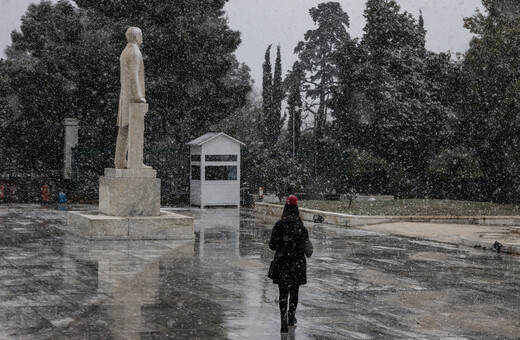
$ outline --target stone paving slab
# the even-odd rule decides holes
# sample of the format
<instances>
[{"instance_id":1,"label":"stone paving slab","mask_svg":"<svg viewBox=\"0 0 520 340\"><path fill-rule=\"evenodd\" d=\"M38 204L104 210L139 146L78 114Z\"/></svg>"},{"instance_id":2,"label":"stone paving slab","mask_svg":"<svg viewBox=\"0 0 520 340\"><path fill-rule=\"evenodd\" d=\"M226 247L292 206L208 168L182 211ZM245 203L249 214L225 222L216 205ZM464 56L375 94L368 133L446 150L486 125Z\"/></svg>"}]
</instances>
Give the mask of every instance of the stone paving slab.
<instances>
[{"instance_id":1,"label":"stone paving slab","mask_svg":"<svg viewBox=\"0 0 520 340\"><path fill-rule=\"evenodd\" d=\"M273 255L267 245L275 219L236 209L193 209L189 213L195 220L196 238L192 243L171 243L167 241L122 241L90 242L72 237L66 232L64 212L34 207L5 210L0 207L0 268L6 276L0 276L0 301L9 305L0 309L0 339L15 339L273 339L279 337L278 290L265 275ZM520 257L463 247L444 241L322 224L306 223L314 246L314 256L308 260L308 284L301 287L298 311L298 327L291 329L288 339L385 339L389 338L456 339L517 339L520 332L520 285Z\"/></svg>"},{"instance_id":2,"label":"stone paving slab","mask_svg":"<svg viewBox=\"0 0 520 340\"><path fill-rule=\"evenodd\" d=\"M109 242L89 241L66 232L66 212L52 210L33 205L17 205L8 207L0 205L0 338L46 338L48 329L65 327L79 318L95 306L113 298L122 284L131 280L162 255L174 251L181 251L187 244L189 249L193 249L193 241L113 241ZM67 338L58 331L52 331L52 338Z\"/></svg>"}]
</instances>

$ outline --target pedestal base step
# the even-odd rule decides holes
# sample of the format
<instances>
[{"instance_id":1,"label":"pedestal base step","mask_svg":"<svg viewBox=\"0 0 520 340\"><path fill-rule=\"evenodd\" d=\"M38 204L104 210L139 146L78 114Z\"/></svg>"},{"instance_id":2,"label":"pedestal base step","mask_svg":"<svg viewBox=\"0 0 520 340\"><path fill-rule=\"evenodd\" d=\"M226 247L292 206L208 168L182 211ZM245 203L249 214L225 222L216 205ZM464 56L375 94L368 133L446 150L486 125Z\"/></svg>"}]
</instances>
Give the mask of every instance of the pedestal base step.
<instances>
[{"instance_id":1,"label":"pedestal base step","mask_svg":"<svg viewBox=\"0 0 520 340\"><path fill-rule=\"evenodd\" d=\"M68 227L69 231L82 237L92 240L152 240L163 239L167 240L188 239L194 239L194 227L193 218L175 213L161 211L160 216L121 217L104 215L97 211L88 211L86 212L68 212Z\"/></svg>"}]
</instances>

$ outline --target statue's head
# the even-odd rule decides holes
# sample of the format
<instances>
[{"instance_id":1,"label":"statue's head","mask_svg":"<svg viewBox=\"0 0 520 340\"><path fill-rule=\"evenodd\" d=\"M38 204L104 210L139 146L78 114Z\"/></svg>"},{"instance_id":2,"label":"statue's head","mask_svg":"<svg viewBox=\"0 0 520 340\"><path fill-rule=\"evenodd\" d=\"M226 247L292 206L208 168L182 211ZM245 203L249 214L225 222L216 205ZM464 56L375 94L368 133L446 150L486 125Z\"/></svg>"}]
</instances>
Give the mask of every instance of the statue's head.
<instances>
[{"instance_id":1,"label":"statue's head","mask_svg":"<svg viewBox=\"0 0 520 340\"><path fill-rule=\"evenodd\" d=\"M130 43L134 43L138 45L140 47L143 41L142 30L137 27L131 27L127 29L126 34L127 41Z\"/></svg>"}]
</instances>

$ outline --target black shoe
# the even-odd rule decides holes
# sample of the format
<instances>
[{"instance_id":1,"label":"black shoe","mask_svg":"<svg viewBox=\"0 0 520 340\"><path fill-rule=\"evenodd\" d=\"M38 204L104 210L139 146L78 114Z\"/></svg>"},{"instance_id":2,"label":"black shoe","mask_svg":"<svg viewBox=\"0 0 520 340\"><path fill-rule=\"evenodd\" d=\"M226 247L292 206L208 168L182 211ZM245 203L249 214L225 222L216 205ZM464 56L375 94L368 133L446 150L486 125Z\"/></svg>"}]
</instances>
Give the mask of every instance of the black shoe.
<instances>
[{"instance_id":1,"label":"black shoe","mask_svg":"<svg viewBox=\"0 0 520 340\"><path fill-rule=\"evenodd\" d=\"M281 319L281 328L280 332L283 333L288 333L287 317L285 317Z\"/></svg>"},{"instance_id":2,"label":"black shoe","mask_svg":"<svg viewBox=\"0 0 520 340\"><path fill-rule=\"evenodd\" d=\"M280 333L288 333L288 328L287 324L282 324L281 328Z\"/></svg>"},{"instance_id":3,"label":"black shoe","mask_svg":"<svg viewBox=\"0 0 520 340\"><path fill-rule=\"evenodd\" d=\"M294 314L293 315L289 315L288 318L288 326L296 326L297 322L297 320Z\"/></svg>"}]
</instances>

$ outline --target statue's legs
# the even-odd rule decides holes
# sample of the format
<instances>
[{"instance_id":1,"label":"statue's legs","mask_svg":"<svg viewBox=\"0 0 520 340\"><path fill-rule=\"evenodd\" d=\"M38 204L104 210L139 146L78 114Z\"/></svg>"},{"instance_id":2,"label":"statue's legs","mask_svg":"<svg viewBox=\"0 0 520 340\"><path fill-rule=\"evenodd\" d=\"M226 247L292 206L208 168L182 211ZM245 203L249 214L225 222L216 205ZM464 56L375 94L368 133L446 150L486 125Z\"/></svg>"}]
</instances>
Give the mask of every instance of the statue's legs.
<instances>
[{"instance_id":1,"label":"statue's legs","mask_svg":"<svg viewBox=\"0 0 520 340\"><path fill-rule=\"evenodd\" d=\"M127 162L128 140L128 136L129 126L128 125L121 127L119 127L116 145L115 162L115 169L123 169L127 168Z\"/></svg>"},{"instance_id":2,"label":"statue's legs","mask_svg":"<svg viewBox=\"0 0 520 340\"><path fill-rule=\"evenodd\" d=\"M143 160L144 156L143 152L144 148L144 117L148 110L148 104L144 103L134 103L130 105L128 139L128 154L127 169L150 169L151 167L144 165Z\"/></svg>"}]
</instances>

